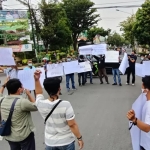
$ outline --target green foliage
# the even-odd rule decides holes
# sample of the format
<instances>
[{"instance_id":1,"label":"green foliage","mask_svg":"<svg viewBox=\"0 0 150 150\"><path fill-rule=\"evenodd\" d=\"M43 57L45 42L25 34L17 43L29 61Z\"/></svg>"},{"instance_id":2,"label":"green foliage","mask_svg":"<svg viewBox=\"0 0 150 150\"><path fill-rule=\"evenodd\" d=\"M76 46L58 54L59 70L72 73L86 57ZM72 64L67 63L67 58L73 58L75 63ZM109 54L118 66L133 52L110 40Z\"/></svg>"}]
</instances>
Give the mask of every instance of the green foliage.
<instances>
[{"instance_id":1,"label":"green foliage","mask_svg":"<svg viewBox=\"0 0 150 150\"><path fill-rule=\"evenodd\" d=\"M129 17L124 21L120 23L121 29L122 32L123 30L123 35L126 40L129 41L130 44L134 45L134 38L133 29L135 22L135 16L133 15L130 17Z\"/></svg>"},{"instance_id":2,"label":"green foliage","mask_svg":"<svg viewBox=\"0 0 150 150\"><path fill-rule=\"evenodd\" d=\"M142 5L142 8L139 8L136 14L136 20L133 30L135 36L139 44L146 44L150 45L150 1L148 0Z\"/></svg>"},{"instance_id":3,"label":"green foliage","mask_svg":"<svg viewBox=\"0 0 150 150\"><path fill-rule=\"evenodd\" d=\"M110 44L112 45L110 46L124 46L122 45L127 43L126 42L124 38L119 34L115 32L114 33L109 36L108 35L107 43Z\"/></svg>"},{"instance_id":4,"label":"green foliage","mask_svg":"<svg viewBox=\"0 0 150 150\"><path fill-rule=\"evenodd\" d=\"M75 51L77 48L77 39L80 33L85 31L89 29L95 25L96 25L100 18L99 19L100 15L95 13L97 12L97 9L91 7L95 6L94 5L94 3L89 0L63 0L63 8L65 9L67 16L67 17L69 21L70 29L72 32L73 43L74 49Z\"/></svg>"},{"instance_id":5,"label":"green foliage","mask_svg":"<svg viewBox=\"0 0 150 150\"><path fill-rule=\"evenodd\" d=\"M87 33L88 37L89 40L92 41L93 41L93 38L98 34L104 37L107 36L108 36L111 31L110 29L106 30L105 30L101 27L102 28L94 27L90 29L89 29Z\"/></svg>"},{"instance_id":6,"label":"green foliage","mask_svg":"<svg viewBox=\"0 0 150 150\"><path fill-rule=\"evenodd\" d=\"M52 2L46 3L46 1L44 0L42 0L41 4L38 6L40 6L40 10L42 21L43 26L40 34L46 48L47 50L49 44L49 49L52 50L60 49L62 47L70 46L72 42L71 37L71 32L68 25L68 21L66 15L66 14L63 8L60 8L60 4L58 3Z\"/></svg>"}]
</instances>

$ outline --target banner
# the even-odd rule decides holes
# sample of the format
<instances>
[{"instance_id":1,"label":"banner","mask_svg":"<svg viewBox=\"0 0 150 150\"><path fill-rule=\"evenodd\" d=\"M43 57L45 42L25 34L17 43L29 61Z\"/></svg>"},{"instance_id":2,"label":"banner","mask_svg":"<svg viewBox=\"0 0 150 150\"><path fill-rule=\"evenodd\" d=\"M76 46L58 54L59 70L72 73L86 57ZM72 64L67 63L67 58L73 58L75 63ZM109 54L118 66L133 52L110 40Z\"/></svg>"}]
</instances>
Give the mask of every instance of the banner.
<instances>
[{"instance_id":1,"label":"banner","mask_svg":"<svg viewBox=\"0 0 150 150\"><path fill-rule=\"evenodd\" d=\"M0 65L5 65L3 66L7 65L6 66L14 65L15 66L16 65L13 55L12 57L13 53L11 48L0 48Z\"/></svg>"},{"instance_id":2,"label":"banner","mask_svg":"<svg viewBox=\"0 0 150 150\"><path fill-rule=\"evenodd\" d=\"M92 46L93 45L88 45L80 47L79 48L79 54L81 55L85 55L92 54L92 49L93 51Z\"/></svg>"},{"instance_id":3,"label":"banner","mask_svg":"<svg viewBox=\"0 0 150 150\"><path fill-rule=\"evenodd\" d=\"M114 63L119 62L119 52L117 51L107 51L106 54L105 59L106 57L105 62L110 63Z\"/></svg>"},{"instance_id":4,"label":"banner","mask_svg":"<svg viewBox=\"0 0 150 150\"><path fill-rule=\"evenodd\" d=\"M63 74L63 64L62 63L60 64L51 64L47 65L47 71L48 69L47 73L47 77L52 77L63 76L64 72Z\"/></svg>"},{"instance_id":5,"label":"banner","mask_svg":"<svg viewBox=\"0 0 150 150\"><path fill-rule=\"evenodd\" d=\"M144 77L143 72L143 64L136 63L135 66L135 75L139 76L140 77Z\"/></svg>"},{"instance_id":6,"label":"banner","mask_svg":"<svg viewBox=\"0 0 150 150\"><path fill-rule=\"evenodd\" d=\"M92 70L91 67L90 62L86 61L86 62L79 63L78 68L78 73L88 72Z\"/></svg>"},{"instance_id":7,"label":"banner","mask_svg":"<svg viewBox=\"0 0 150 150\"><path fill-rule=\"evenodd\" d=\"M93 47L92 55L97 55L106 54L107 50L107 44L96 44L98 45L93 45L93 46L92 49Z\"/></svg>"}]
</instances>

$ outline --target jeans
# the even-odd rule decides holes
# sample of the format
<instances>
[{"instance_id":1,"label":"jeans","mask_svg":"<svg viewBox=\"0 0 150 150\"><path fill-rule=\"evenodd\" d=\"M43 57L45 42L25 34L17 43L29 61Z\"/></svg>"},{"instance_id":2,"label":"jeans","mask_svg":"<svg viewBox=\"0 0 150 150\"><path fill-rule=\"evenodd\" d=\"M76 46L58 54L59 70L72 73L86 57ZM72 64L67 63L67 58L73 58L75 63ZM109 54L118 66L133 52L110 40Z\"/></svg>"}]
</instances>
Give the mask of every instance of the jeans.
<instances>
[{"instance_id":1,"label":"jeans","mask_svg":"<svg viewBox=\"0 0 150 150\"><path fill-rule=\"evenodd\" d=\"M66 76L66 88L69 89L70 89L69 84L70 79L71 79L72 87L72 89L75 89L74 74L69 74L67 75Z\"/></svg>"},{"instance_id":2,"label":"jeans","mask_svg":"<svg viewBox=\"0 0 150 150\"><path fill-rule=\"evenodd\" d=\"M116 75L118 78L118 83L121 84L121 81L119 69L112 69L113 79L114 79L114 83L117 84Z\"/></svg>"},{"instance_id":3,"label":"jeans","mask_svg":"<svg viewBox=\"0 0 150 150\"><path fill-rule=\"evenodd\" d=\"M8 142L10 146L10 150L35 150L35 143L34 134L32 131L29 136L24 140L20 142L14 142L8 141Z\"/></svg>"},{"instance_id":4,"label":"jeans","mask_svg":"<svg viewBox=\"0 0 150 150\"><path fill-rule=\"evenodd\" d=\"M81 76L82 78L82 85L85 85L85 73L78 73L78 82L80 86L81 84Z\"/></svg>"},{"instance_id":5,"label":"jeans","mask_svg":"<svg viewBox=\"0 0 150 150\"><path fill-rule=\"evenodd\" d=\"M87 76L89 73L90 79L90 83L92 83L92 71L88 71L90 72L86 72L85 75L85 82L87 82Z\"/></svg>"},{"instance_id":6,"label":"jeans","mask_svg":"<svg viewBox=\"0 0 150 150\"><path fill-rule=\"evenodd\" d=\"M127 83L130 83L130 76L132 73L132 84L136 83L135 82L135 67L128 67L127 70Z\"/></svg>"},{"instance_id":7,"label":"jeans","mask_svg":"<svg viewBox=\"0 0 150 150\"><path fill-rule=\"evenodd\" d=\"M102 79L104 75L105 79L105 80L108 84L108 79L107 75L106 70L105 68L99 68L98 71L101 84L102 82L103 84L103 80ZM102 75L103 75L103 76L102 77Z\"/></svg>"},{"instance_id":8,"label":"jeans","mask_svg":"<svg viewBox=\"0 0 150 150\"><path fill-rule=\"evenodd\" d=\"M75 150L75 143L74 142L70 144L65 146L60 146L56 147L46 146L46 150Z\"/></svg>"}]
</instances>

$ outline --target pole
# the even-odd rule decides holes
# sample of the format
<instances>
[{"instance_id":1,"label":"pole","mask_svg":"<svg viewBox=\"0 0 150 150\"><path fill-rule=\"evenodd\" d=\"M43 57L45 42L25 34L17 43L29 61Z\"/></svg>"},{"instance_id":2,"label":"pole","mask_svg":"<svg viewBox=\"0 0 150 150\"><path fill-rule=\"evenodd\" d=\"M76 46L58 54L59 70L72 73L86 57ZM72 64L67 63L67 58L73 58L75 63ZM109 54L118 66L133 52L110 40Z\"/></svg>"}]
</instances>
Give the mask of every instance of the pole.
<instances>
[{"instance_id":1,"label":"pole","mask_svg":"<svg viewBox=\"0 0 150 150\"><path fill-rule=\"evenodd\" d=\"M36 45L34 31L33 22L32 18L33 20L32 15L32 10L31 9L29 0L28 1L28 6L30 15L30 19L32 31L32 35L33 39L34 49L36 57L37 59L37 56Z\"/></svg>"}]
</instances>

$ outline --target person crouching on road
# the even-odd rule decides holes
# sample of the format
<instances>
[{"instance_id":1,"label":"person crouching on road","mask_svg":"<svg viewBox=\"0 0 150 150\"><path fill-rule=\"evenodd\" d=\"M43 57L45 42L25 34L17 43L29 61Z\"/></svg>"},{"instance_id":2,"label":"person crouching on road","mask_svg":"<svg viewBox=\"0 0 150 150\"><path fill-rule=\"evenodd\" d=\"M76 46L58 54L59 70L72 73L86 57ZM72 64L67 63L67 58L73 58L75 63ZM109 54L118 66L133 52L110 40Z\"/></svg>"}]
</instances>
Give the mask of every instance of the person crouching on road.
<instances>
[{"instance_id":1,"label":"person crouching on road","mask_svg":"<svg viewBox=\"0 0 150 150\"><path fill-rule=\"evenodd\" d=\"M74 73L70 73L72 74L67 74L66 77L66 87L68 92L70 92L70 89L69 82L71 78L72 88L74 90L76 90L74 78ZM68 54L67 59L66 61L69 62L73 60L71 58Z\"/></svg>"},{"instance_id":2,"label":"person crouching on road","mask_svg":"<svg viewBox=\"0 0 150 150\"><path fill-rule=\"evenodd\" d=\"M78 73L78 82L80 87L81 85L81 76L82 78L82 86L86 85L85 84L85 72L81 72L83 73ZM79 63L84 62L85 62L84 56L82 55L80 55L78 61Z\"/></svg>"},{"instance_id":3,"label":"person crouching on road","mask_svg":"<svg viewBox=\"0 0 150 150\"><path fill-rule=\"evenodd\" d=\"M105 67L105 55L99 55L99 57L94 55L94 57L97 61L99 74L100 81L101 83L99 84L103 84L103 79L102 81L103 76L103 74L108 85L109 83L108 78Z\"/></svg>"}]
</instances>

